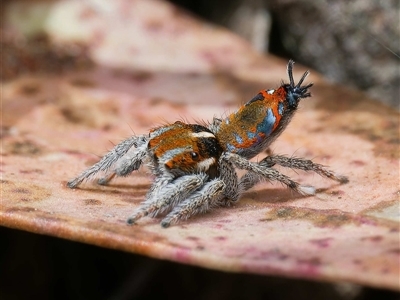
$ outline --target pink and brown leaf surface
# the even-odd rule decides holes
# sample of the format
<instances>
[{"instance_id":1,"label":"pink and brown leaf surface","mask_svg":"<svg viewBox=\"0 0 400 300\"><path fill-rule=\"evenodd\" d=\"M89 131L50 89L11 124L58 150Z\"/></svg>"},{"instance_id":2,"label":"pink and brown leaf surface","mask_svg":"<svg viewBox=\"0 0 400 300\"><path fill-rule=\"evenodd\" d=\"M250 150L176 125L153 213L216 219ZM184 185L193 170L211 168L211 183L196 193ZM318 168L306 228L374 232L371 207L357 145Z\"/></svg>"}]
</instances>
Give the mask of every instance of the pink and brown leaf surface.
<instances>
[{"instance_id":1,"label":"pink and brown leaf surface","mask_svg":"<svg viewBox=\"0 0 400 300\"><path fill-rule=\"evenodd\" d=\"M277 184L263 183L247 192L237 204L229 208L218 208L167 229L160 228L160 219L144 218L132 226L126 225L126 219L144 198L152 180L144 168L126 178L118 178L107 187L88 182L73 191L66 187L66 182L95 162L117 143L133 134L147 133L151 127L182 119L192 122L228 114L263 88L276 88L286 76L285 69L287 61L270 56L263 57L253 51L247 43L222 29L204 25L165 3L153 1L134 1L131 7L123 7L125 2L115 1L113 15L75 1L54 3L45 32L56 42L84 44L94 65L78 71L70 70L49 75L39 70L2 82L1 173L1 193L0 224L4 226L178 262L227 271L277 275L326 281L345 281L372 286L399 290L399 118L398 113L370 99L363 93L332 85L314 71L307 80L314 82L313 97L302 101L298 112L287 129L272 147L274 153L311 159L349 177L349 184L342 185L310 173L278 169L306 185L317 187L316 196L302 197ZM306 69L297 63L294 76L298 79ZM135 20L128 26L118 19ZM134 37L125 36L129 31Z\"/></svg>"}]
</instances>

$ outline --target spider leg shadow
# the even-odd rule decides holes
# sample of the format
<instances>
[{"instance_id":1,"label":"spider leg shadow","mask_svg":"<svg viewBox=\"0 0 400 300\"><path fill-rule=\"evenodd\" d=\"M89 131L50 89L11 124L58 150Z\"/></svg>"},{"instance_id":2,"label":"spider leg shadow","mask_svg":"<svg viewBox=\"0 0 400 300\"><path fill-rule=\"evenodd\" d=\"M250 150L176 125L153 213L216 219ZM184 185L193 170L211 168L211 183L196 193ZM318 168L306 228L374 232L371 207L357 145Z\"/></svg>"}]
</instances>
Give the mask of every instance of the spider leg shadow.
<instances>
[{"instance_id":1,"label":"spider leg shadow","mask_svg":"<svg viewBox=\"0 0 400 300\"><path fill-rule=\"evenodd\" d=\"M242 194L242 199L247 198L260 203L273 204L284 203L294 201L300 199L316 196L314 195L303 195L299 194L288 188L281 187L283 188L275 187L277 188L269 188L254 190L248 190ZM332 188L320 188L315 191L317 193L326 192Z\"/></svg>"},{"instance_id":2,"label":"spider leg shadow","mask_svg":"<svg viewBox=\"0 0 400 300\"><path fill-rule=\"evenodd\" d=\"M103 185L99 185L94 182L92 183L88 183L84 185L74 188L74 190L80 190L100 194L108 194L112 195L123 194L130 194L135 193L139 194L144 197L149 189L150 189L151 185L150 183L146 184L132 184L134 185L126 184L109 184L105 186Z\"/></svg>"},{"instance_id":3,"label":"spider leg shadow","mask_svg":"<svg viewBox=\"0 0 400 300\"><path fill-rule=\"evenodd\" d=\"M256 202L269 204L282 203L288 202L306 197L292 191L293 190L282 188L276 188L270 189L266 188L261 190L250 190L243 193L242 198L248 198Z\"/></svg>"}]
</instances>

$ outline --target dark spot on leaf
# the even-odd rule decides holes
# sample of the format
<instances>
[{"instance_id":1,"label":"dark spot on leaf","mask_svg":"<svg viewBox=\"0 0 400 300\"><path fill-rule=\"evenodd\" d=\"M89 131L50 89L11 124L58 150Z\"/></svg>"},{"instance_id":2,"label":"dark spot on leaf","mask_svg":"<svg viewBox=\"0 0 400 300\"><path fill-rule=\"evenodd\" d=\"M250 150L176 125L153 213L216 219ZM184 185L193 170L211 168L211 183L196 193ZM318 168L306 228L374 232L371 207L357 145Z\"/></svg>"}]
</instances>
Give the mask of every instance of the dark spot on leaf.
<instances>
[{"instance_id":1,"label":"dark spot on leaf","mask_svg":"<svg viewBox=\"0 0 400 300\"><path fill-rule=\"evenodd\" d=\"M334 239L332 238L323 238L321 239L312 239L311 238L310 243L315 245L321 248L327 248L330 244L330 242Z\"/></svg>"},{"instance_id":2,"label":"dark spot on leaf","mask_svg":"<svg viewBox=\"0 0 400 300\"><path fill-rule=\"evenodd\" d=\"M75 78L70 81L70 84L81 88L88 88L95 87L96 85L94 82L87 79L81 78Z\"/></svg>"},{"instance_id":3,"label":"dark spot on leaf","mask_svg":"<svg viewBox=\"0 0 400 300\"><path fill-rule=\"evenodd\" d=\"M40 201L45 199L49 197L52 193L47 189L36 185L24 183L20 183L8 182L8 184L2 186L2 189L5 194L7 194L10 200L18 202L19 201L27 202L36 201Z\"/></svg>"},{"instance_id":4,"label":"dark spot on leaf","mask_svg":"<svg viewBox=\"0 0 400 300\"><path fill-rule=\"evenodd\" d=\"M163 24L162 20L155 19L153 20L147 21L144 25L146 29L146 30L154 32L158 32L162 30L164 26L164 22Z\"/></svg>"},{"instance_id":5,"label":"dark spot on leaf","mask_svg":"<svg viewBox=\"0 0 400 300\"><path fill-rule=\"evenodd\" d=\"M28 169L26 170L20 170L19 172L22 174L43 174L43 170L39 169Z\"/></svg>"},{"instance_id":6,"label":"dark spot on leaf","mask_svg":"<svg viewBox=\"0 0 400 300\"><path fill-rule=\"evenodd\" d=\"M374 236L362 237L361 240L364 241L379 242L383 240L383 237L378 235Z\"/></svg>"},{"instance_id":7,"label":"dark spot on leaf","mask_svg":"<svg viewBox=\"0 0 400 300\"><path fill-rule=\"evenodd\" d=\"M28 189L24 188L17 188L12 190L11 191L11 192L18 193L26 194L30 194L31 193Z\"/></svg>"},{"instance_id":8,"label":"dark spot on leaf","mask_svg":"<svg viewBox=\"0 0 400 300\"><path fill-rule=\"evenodd\" d=\"M218 223L231 223L232 221L228 219L222 219L224 220L219 220Z\"/></svg>"},{"instance_id":9,"label":"dark spot on leaf","mask_svg":"<svg viewBox=\"0 0 400 300\"><path fill-rule=\"evenodd\" d=\"M394 248L387 251L390 253L396 254L400 255L400 248Z\"/></svg>"},{"instance_id":10,"label":"dark spot on leaf","mask_svg":"<svg viewBox=\"0 0 400 300\"><path fill-rule=\"evenodd\" d=\"M318 266L322 264L321 259L317 257L312 257L308 259L299 259L296 261L300 264L303 264L315 266Z\"/></svg>"},{"instance_id":11,"label":"dark spot on leaf","mask_svg":"<svg viewBox=\"0 0 400 300\"><path fill-rule=\"evenodd\" d=\"M393 138L389 140L388 139L388 143L398 145L396 144L400 144L400 138Z\"/></svg>"},{"instance_id":12,"label":"dark spot on leaf","mask_svg":"<svg viewBox=\"0 0 400 300\"><path fill-rule=\"evenodd\" d=\"M135 72L131 74L130 75L131 79L136 82L144 82L150 80L153 76L153 74L149 72L144 72L145 71L141 72Z\"/></svg>"},{"instance_id":13,"label":"dark spot on leaf","mask_svg":"<svg viewBox=\"0 0 400 300\"><path fill-rule=\"evenodd\" d=\"M6 213L10 213L27 212L33 212L37 211L37 209L30 207L13 207L11 208L6 210Z\"/></svg>"},{"instance_id":14,"label":"dark spot on leaf","mask_svg":"<svg viewBox=\"0 0 400 300\"><path fill-rule=\"evenodd\" d=\"M344 191L340 190L334 190L336 191L331 191L331 195L343 195L346 193Z\"/></svg>"},{"instance_id":15,"label":"dark spot on leaf","mask_svg":"<svg viewBox=\"0 0 400 300\"><path fill-rule=\"evenodd\" d=\"M83 200L85 205L100 205L103 203L99 200L93 199L85 199Z\"/></svg>"},{"instance_id":16,"label":"dark spot on leaf","mask_svg":"<svg viewBox=\"0 0 400 300\"><path fill-rule=\"evenodd\" d=\"M259 221L272 221L280 219L287 220L304 220L312 222L315 226L320 227L339 227L351 223L358 225L367 224L374 225L378 222L374 218L370 218L337 210L321 210L304 208L290 207L274 207L267 213L265 218L264 218Z\"/></svg>"},{"instance_id":17,"label":"dark spot on leaf","mask_svg":"<svg viewBox=\"0 0 400 300\"><path fill-rule=\"evenodd\" d=\"M149 102L150 105L153 106L159 105L167 102L168 101L164 99L159 97L154 97L150 99Z\"/></svg>"},{"instance_id":18,"label":"dark spot on leaf","mask_svg":"<svg viewBox=\"0 0 400 300\"><path fill-rule=\"evenodd\" d=\"M3 138L11 135L12 133L12 127L10 126L6 126L0 125L0 138Z\"/></svg>"},{"instance_id":19,"label":"dark spot on leaf","mask_svg":"<svg viewBox=\"0 0 400 300\"><path fill-rule=\"evenodd\" d=\"M16 155L27 156L35 156L39 155L43 153L43 150L37 145L31 141L27 140L23 141L17 141L7 145L5 145L5 152L8 153Z\"/></svg>"},{"instance_id":20,"label":"dark spot on leaf","mask_svg":"<svg viewBox=\"0 0 400 300\"><path fill-rule=\"evenodd\" d=\"M339 213L337 214L332 214L325 217L319 219L317 222L318 225L323 227L333 225L334 227L338 227L345 224L350 222L351 220L349 216L344 213Z\"/></svg>"},{"instance_id":21,"label":"dark spot on leaf","mask_svg":"<svg viewBox=\"0 0 400 300\"><path fill-rule=\"evenodd\" d=\"M36 83L25 83L19 87L19 93L20 93L26 96L33 96L40 92L40 86Z\"/></svg>"},{"instance_id":22,"label":"dark spot on leaf","mask_svg":"<svg viewBox=\"0 0 400 300\"><path fill-rule=\"evenodd\" d=\"M359 166L360 167L365 165L366 163L364 161L360 160L352 160L350 164L355 166Z\"/></svg>"},{"instance_id":23,"label":"dark spot on leaf","mask_svg":"<svg viewBox=\"0 0 400 300\"><path fill-rule=\"evenodd\" d=\"M67 119L65 120L67 120L72 123L81 123L82 121L82 117L78 114L75 113L74 109L65 107L60 110L62 115Z\"/></svg>"},{"instance_id":24,"label":"dark spot on leaf","mask_svg":"<svg viewBox=\"0 0 400 300\"><path fill-rule=\"evenodd\" d=\"M112 129L112 125L110 124L104 124L101 129L104 131L108 131Z\"/></svg>"}]
</instances>

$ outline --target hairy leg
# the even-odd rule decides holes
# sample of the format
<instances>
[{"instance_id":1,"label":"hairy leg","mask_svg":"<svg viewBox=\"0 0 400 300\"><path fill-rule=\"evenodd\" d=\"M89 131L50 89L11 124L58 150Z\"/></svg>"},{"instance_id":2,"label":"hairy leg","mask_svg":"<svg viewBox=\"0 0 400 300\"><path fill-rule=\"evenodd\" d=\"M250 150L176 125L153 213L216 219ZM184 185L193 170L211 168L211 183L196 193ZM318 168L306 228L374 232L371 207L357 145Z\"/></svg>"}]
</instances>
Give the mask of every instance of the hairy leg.
<instances>
[{"instance_id":1,"label":"hairy leg","mask_svg":"<svg viewBox=\"0 0 400 300\"><path fill-rule=\"evenodd\" d=\"M138 170L141 165L147 154L147 145L142 145L132 151L130 151L114 163L114 166L110 174L107 174L103 177L98 180L98 184L102 185L106 185L116 176L125 177L132 173L133 171Z\"/></svg>"},{"instance_id":2,"label":"hairy leg","mask_svg":"<svg viewBox=\"0 0 400 300\"><path fill-rule=\"evenodd\" d=\"M316 173L324 177L337 181L341 183L347 183L349 179L345 176L337 174L332 171L328 169L324 166L313 162L313 161L305 159L288 157L276 155L274 156L268 156L261 161L259 165L271 166L275 164L285 167L307 171L311 171Z\"/></svg>"},{"instance_id":3,"label":"hairy leg","mask_svg":"<svg viewBox=\"0 0 400 300\"><path fill-rule=\"evenodd\" d=\"M240 189L245 190L253 183L250 179L257 180L257 182L261 179L263 179L280 182L284 184L288 187L300 194L305 195L311 195L315 194L315 188L311 186L303 186L289 178L288 176L282 174L276 170L268 166L264 166L257 163L251 162L244 158L238 155L233 153L225 152L223 155L224 158L234 164L237 168L249 171L257 176L250 175L242 177L239 186Z\"/></svg>"},{"instance_id":4,"label":"hairy leg","mask_svg":"<svg viewBox=\"0 0 400 300\"><path fill-rule=\"evenodd\" d=\"M238 201L242 191L241 191L237 174L234 167L230 162L226 160L221 158L219 161L220 173L219 179L223 181L225 185L224 194L224 198L220 200L220 206L228 206Z\"/></svg>"},{"instance_id":5,"label":"hairy leg","mask_svg":"<svg viewBox=\"0 0 400 300\"><path fill-rule=\"evenodd\" d=\"M126 155L133 146L137 148L129 155L129 159L124 160L117 168L112 171L112 173L99 180L99 184L105 184L116 175L121 176L125 176L134 170L137 170L140 166L142 160L146 154L146 145L147 139L143 136L138 137L134 136L123 141L117 145L100 160L100 161L84 171L77 177L68 182L67 186L74 189L84 181L94 176L99 172L103 171L107 171Z\"/></svg>"},{"instance_id":6,"label":"hairy leg","mask_svg":"<svg viewBox=\"0 0 400 300\"><path fill-rule=\"evenodd\" d=\"M156 180L146 197L146 199L136 211L128 218L127 223L132 224L142 217L149 215L153 217L158 215L158 214L169 210L194 192L204 184L208 177L204 174L194 174L180 177L172 181L168 181L167 179L159 178Z\"/></svg>"},{"instance_id":7,"label":"hairy leg","mask_svg":"<svg viewBox=\"0 0 400 300\"><path fill-rule=\"evenodd\" d=\"M259 165L270 168L275 165L279 165L285 167L307 171L311 171L316 173L324 177L337 181L341 183L347 183L349 179L345 176L339 175L328 169L322 165L315 163L310 160L303 159L299 158L293 158L282 156L277 155L268 156L259 162ZM241 178L240 183L241 187L246 190L252 187L264 178L258 174L252 173L247 173Z\"/></svg>"},{"instance_id":8,"label":"hairy leg","mask_svg":"<svg viewBox=\"0 0 400 300\"><path fill-rule=\"evenodd\" d=\"M224 182L217 178L206 183L201 190L197 191L188 198L182 202L171 211L161 222L161 226L165 228L169 227L170 225L189 218L193 215L209 210L212 206L218 206L221 198L224 197L224 192L225 186Z\"/></svg>"}]
</instances>

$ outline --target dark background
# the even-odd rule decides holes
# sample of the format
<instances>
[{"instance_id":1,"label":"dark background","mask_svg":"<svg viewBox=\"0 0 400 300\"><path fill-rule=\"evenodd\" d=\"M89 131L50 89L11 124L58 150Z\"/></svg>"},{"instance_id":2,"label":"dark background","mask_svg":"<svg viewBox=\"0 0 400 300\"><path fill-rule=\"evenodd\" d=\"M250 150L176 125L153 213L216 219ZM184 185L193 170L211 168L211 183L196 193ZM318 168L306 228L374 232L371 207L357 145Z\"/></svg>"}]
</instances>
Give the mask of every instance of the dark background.
<instances>
[{"instance_id":1,"label":"dark background","mask_svg":"<svg viewBox=\"0 0 400 300\"><path fill-rule=\"evenodd\" d=\"M0 253L0 300L49 299L98 299L122 300L129 299L200 299L213 300L236 299L291 299L302 300L315 299L334 300L338 299L371 300L376 299L389 300L400 299L399 293L347 284L336 284L255 275L227 273L158 260L132 254L121 252L36 234L0 227L0 238L1 242Z\"/></svg>"}]
</instances>

